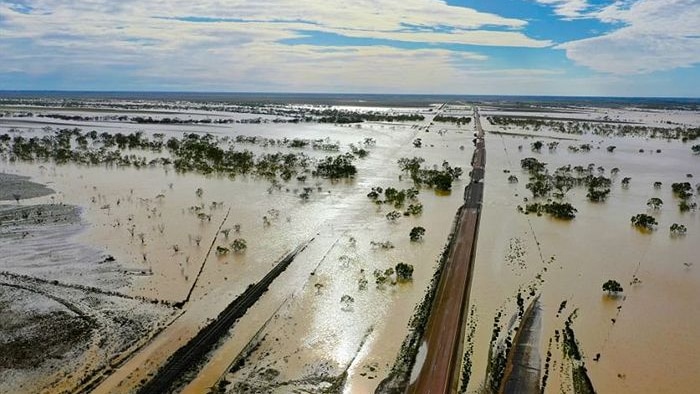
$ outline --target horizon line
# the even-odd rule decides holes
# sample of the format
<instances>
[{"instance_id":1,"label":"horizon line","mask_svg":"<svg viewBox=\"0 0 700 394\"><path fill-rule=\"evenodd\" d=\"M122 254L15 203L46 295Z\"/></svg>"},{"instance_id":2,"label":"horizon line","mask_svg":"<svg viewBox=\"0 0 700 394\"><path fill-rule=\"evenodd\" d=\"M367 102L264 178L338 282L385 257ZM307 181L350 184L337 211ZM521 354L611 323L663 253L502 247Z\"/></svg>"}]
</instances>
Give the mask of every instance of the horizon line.
<instances>
[{"instance_id":1,"label":"horizon line","mask_svg":"<svg viewBox=\"0 0 700 394\"><path fill-rule=\"evenodd\" d=\"M217 91L195 90L80 90L50 89L0 89L0 93L147 93L156 94L160 93L175 94L179 93L186 94L229 94L258 95L329 95L352 96L435 96L462 97L538 97L561 98L598 98L621 99L671 99L700 100L700 96L693 97L687 96L645 96L589 95L563 95L541 94L486 94L466 93L462 94L452 93L369 93L347 92L309 92L257 91Z\"/></svg>"}]
</instances>

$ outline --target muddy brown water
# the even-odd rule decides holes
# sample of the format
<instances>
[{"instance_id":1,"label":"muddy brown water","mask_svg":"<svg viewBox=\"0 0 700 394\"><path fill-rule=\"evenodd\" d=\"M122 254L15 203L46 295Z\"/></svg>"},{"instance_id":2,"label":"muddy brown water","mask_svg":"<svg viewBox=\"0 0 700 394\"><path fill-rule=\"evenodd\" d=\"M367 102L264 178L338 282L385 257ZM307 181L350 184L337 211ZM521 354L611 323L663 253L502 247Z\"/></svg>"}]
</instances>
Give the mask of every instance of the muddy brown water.
<instances>
[{"instance_id":1,"label":"muddy brown water","mask_svg":"<svg viewBox=\"0 0 700 394\"><path fill-rule=\"evenodd\" d=\"M672 182L695 181L686 177L687 173L700 174L700 158L691 154L689 145L675 141L579 136L580 143L604 141L600 148L588 153L570 153L565 148L570 142L562 141L556 152L532 153L529 146L533 139L487 134L487 168L485 193L472 292L478 323L469 392L478 392L484 381L489 340L495 311L505 305L514 305L517 291L533 281L545 266L549 269L543 275L545 283L539 287L543 311L540 353L543 359L555 330L562 331L564 319L576 308L577 316L573 325L594 386L600 392L656 393L661 392L692 393L700 382L696 370L700 343L692 334L700 319L696 312L700 304L700 273L694 265L698 250L694 235L700 233L700 215L696 212L680 213L670 188ZM528 176L518 168L520 159L533 156L548 163L550 170L566 164L587 166L590 162L605 167L607 175L614 166L620 168L607 203L587 202L585 189L574 188L566 197L578 210L577 218L569 222L516 213L515 209L530 192L524 188ZM546 392L571 391L570 373L561 368L561 348L551 348L554 359ZM630 217L638 213L649 213L659 221L658 229L649 235L630 227ZM612 277L624 286L623 296L609 298L601 289L601 284ZM525 251L521 265L506 256L514 255L509 246L515 239ZM669 226L675 222L685 224L689 232L685 237L670 237ZM652 197L660 197L665 203L659 212L649 211L645 202ZM521 180L517 185L508 184L504 170L509 170ZM620 187L621 177L632 177L629 189ZM565 299L568 305L559 318L555 317L560 304ZM605 151L606 145L615 145L619 148L612 154ZM651 185L656 181L664 182L661 190L655 190ZM635 275L642 283L629 285ZM591 361L597 353L601 353L600 362ZM484 121L484 129L497 129Z\"/></svg>"},{"instance_id":2,"label":"muddy brown water","mask_svg":"<svg viewBox=\"0 0 700 394\"><path fill-rule=\"evenodd\" d=\"M330 138L344 146L370 136L378 140L369 157L358 162L358 178L350 182L319 181L323 190L304 204L293 191L302 184L268 194L269 182L242 176L234 180L153 169L128 169L0 162L0 172L30 176L32 181L50 186L57 194L33 199L21 203L64 202L82 207L86 228L70 239L114 256L125 269L129 285L116 281L118 290L134 295L171 300L182 300L202 262L210 241L222 246L241 236L249 242L245 254L210 255L187 312L103 382L96 392L122 392L134 386L247 286L264 275L281 255L312 236L318 237L237 325L185 392L199 392L215 384L224 375L228 381L254 381L252 368L226 375L229 364L268 319L263 332L267 337L254 357L279 372L280 383L314 375L322 366L334 374L348 369L345 393L371 393L393 363L415 304L421 299L461 198L461 191L444 197L422 189L423 215L388 223L384 217L389 207L378 208L364 196L372 186L410 187L408 180L399 181L396 160L404 156L424 156L430 165L444 161L468 167L472 127L435 124L429 134L409 125L364 124L358 127L311 124L232 125L228 127L101 124L90 124L99 131L128 132L140 129L180 136L183 131L211 132L220 135L256 135L272 137ZM483 381L493 318L499 307L514 304L514 295L547 266L542 286L542 337L539 355L545 355L549 338L563 328L563 319L577 307L579 313L573 325L594 385L599 392L692 392L700 383L695 372L700 344L693 334L698 322L700 267L691 265L699 249L692 238L700 232L698 213L679 213L669 185L684 180L686 172L700 176L698 157L690 154L689 145L674 141L611 138L589 153L569 153L563 140L555 153L532 154L528 147L533 140L515 136L487 135L487 167L484 201L471 296L478 320L469 392L477 392ZM580 212L571 223L516 213L515 208L529 192L525 189L526 175L519 170L519 159L534 155L551 166L594 164L621 169L607 203L587 203L584 189L574 189L566 196ZM399 260L415 265L414 282L377 289L371 271L393 267ZM655 196L663 199L664 207L653 214L661 224L653 234L641 234L629 226L629 216L647 211L646 200ZM565 370L553 366L546 392L565 391L571 386ZM696 115L622 112L632 120L679 118L680 122L698 121ZM608 298L600 287L609 277L619 280L625 289L623 298ZM215 233L229 207L232 211L223 228L241 224L241 233L226 238ZM428 229L423 243L409 243L407 232L417 224ZM675 221L689 227L686 237L670 238L667 228ZM203 222L188 211L191 206L204 203L212 220ZM42 125L6 123L1 128L19 126L25 134L40 133ZM386 251L372 249L368 242L391 240L396 248ZM344 312L339 299L346 293L355 299L352 309ZM280 215L265 227L261 219L275 208ZM563 135L596 145L600 137ZM362 268L369 283L366 291L357 290ZM518 185L508 184L504 168L520 178ZM632 176L630 189L622 189L618 183L623 176ZM522 257L506 259L515 254L512 244L526 251ZM423 149L412 148L412 139L422 137ZM568 306L558 318L555 314L563 299ZM560 349L552 348L557 365L561 365ZM212 200L224 202L221 208L209 209ZM661 190L651 188L656 179L665 183ZM612 155L604 150L607 145L619 146ZM201 199L194 194L199 186L205 190ZM642 283L629 286L634 274ZM590 361L597 352L602 354L599 362ZM483 128L496 130L482 118ZM453 190L460 191L464 185L458 181ZM434 131L447 130L443 137ZM275 388L283 393L289 386Z\"/></svg>"},{"instance_id":3,"label":"muddy brown water","mask_svg":"<svg viewBox=\"0 0 700 394\"><path fill-rule=\"evenodd\" d=\"M249 177L226 178L152 169L86 167L71 165L57 166L47 163L0 163L0 171L31 176L34 181L48 184L57 191L53 201L81 206L88 229L76 235L75 240L112 254L122 265L131 284L118 289L129 294L173 301L182 300L205 257L207 247L216 236L215 244L224 246L238 236L248 240L248 248L243 254L210 255L186 313L100 385L96 392L117 392L134 386L247 286L262 277L285 252L313 236L317 238L237 325L186 392L197 392L216 383L245 344L283 302L288 303L268 325L267 330L289 340L276 347L276 355L297 353L301 356L280 368L286 380L303 379L320 359L337 371L348 370L347 392L371 392L393 362L406 330L406 325L427 284L447 236L450 224L462 197L460 191L442 197L424 188L419 197L425 208L422 216L400 218L395 225L384 218L390 207L378 207L365 196L373 186L409 188L413 182L399 179L398 157L422 156L428 165L440 165L443 160L466 168L469 161L471 128L440 125L445 134L427 133L412 125L365 124L358 126L264 124L221 127L144 127L150 132L164 131L176 136L187 130L213 131L220 135L257 135L278 138L327 138L339 142L344 149L368 136L378 140L367 159L358 160L358 177L350 182L309 179L305 185L294 181L280 191L268 192L269 182ZM415 266L413 282L376 288L372 271L394 267L400 260ZM230 233L229 239L215 233L229 208L231 213L223 228L241 224L241 234ZM423 242L411 243L407 235L412 227L421 225L427 229ZM313 193L309 202L302 202L294 190L309 185L323 189ZM188 208L203 203L212 221L200 221ZM370 241L391 241L396 247L387 251L372 249ZM356 299L350 311L341 310L340 298L346 293ZM366 275L368 289L360 292L357 280ZM423 138L423 149L414 148L412 142L415 137ZM210 210L211 201L224 202L222 207ZM463 190L462 180L454 183L454 191ZM205 189L201 199L194 194L198 187ZM272 225L264 226L262 216L270 217ZM377 371L367 377L368 364ZM115 131L112 124L99 131ZM115 130L129 131L132 124ZM348 242L352 236L356 240L353 248ZM316 283L324 285L317 295ZM274 356L264 361L275 363ZM35 129L24 134L42 132Z\"/></svg>"}]
</instances>

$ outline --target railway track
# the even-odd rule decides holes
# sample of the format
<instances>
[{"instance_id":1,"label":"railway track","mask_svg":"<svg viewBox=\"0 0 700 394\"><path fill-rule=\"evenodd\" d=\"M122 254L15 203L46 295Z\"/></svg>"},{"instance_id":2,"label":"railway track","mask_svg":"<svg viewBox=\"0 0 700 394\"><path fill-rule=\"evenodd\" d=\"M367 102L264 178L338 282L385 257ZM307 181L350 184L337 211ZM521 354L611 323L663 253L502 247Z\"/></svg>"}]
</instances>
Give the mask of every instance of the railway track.
<instances>
[{"instance_id":1,"label":"railway track","mask_svg":"<svg viewBox=\"0 0 700 394\"><path fill-rule=\"evenodd\" d=\"M137 392L142 393L168 393L173 390L173 386L187 374L197 370L206 356L235 323L260 297L268 288L271 283L289 266L299 252L305 249L312 239L286 255L258 282L251 285L222 311L217 318L202 329L186 344L174 353L151 380L144 384Z\"/></svg>"}]
</instances>

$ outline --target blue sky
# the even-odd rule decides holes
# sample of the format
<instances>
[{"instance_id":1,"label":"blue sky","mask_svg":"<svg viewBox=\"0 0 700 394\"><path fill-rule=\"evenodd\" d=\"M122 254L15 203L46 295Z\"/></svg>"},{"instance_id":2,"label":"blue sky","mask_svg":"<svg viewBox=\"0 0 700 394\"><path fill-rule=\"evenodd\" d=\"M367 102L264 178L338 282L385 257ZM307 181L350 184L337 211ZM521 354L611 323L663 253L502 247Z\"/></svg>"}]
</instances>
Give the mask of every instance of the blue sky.
<instances>
[{"instance_id":1,"label":"blue sky","mask_svg":"<svg viewBox=\"0 0 700 394\"><path fill-rule=\"evenodd\" d=\"M131 0L0 0L0 90L123 90L402 93L642 96L700 97L700 0L366 0L342 1L320 0L187 0L153 1Z\"/></svg>"}]
</instances>

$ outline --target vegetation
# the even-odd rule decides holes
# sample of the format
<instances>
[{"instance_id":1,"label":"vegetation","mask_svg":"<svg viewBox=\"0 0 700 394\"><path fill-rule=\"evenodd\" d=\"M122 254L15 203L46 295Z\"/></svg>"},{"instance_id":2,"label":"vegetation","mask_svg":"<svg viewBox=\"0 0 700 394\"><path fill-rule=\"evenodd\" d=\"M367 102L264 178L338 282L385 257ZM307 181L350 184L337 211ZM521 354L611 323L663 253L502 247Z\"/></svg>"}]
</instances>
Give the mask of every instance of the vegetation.
<instances>
[{"instance_id":1,"label":"vegetation","mask_svg":"<svg viewBox=\"0 0 700 394\"><path fill-rule=\"evenodd\" d=\"M533 203L527 204L524 210L519 206L519 211L526 213L535 213L539 215L545 213L557 219L570 220L575 218L577 210L569 203L561 203L554 201L546 203Z\"/></svg>"},{"instance_id":2,"label":"vegetation","mask_svg":"<svg viewBox=\"0 0 700 394\"><path fill-rule=\"evenodd\" d=\"M252 175L275 179L279 177L285 181L304 174L335 179L353 177L356 173L356 168L353 163L357 155L349 153L312 160L304 152L282 153L266 153L256 156L251 151L234 149L228 137L218 138L210 134L203 135L192 133L186 134L181 138L171 138L165 141L163 134L154 134L152 138L145 137L141 131L125 135L121 133L112 134L93 131L85 134L76 128L59 130L49 135L27 138L20 136L0 135L0 151L9 161L53 161L59 164L70 163L85 165L130 166L135 168L160 166L167 167L172 166L179 172L198 172L204 174L219 174L234 177L238 175ZM162 153L167 150L168 155L151 159L133 154L137 150L145 150ZM295 142L287 142L291 147ZM296 145L304 145L302 141Z\"/></svg>"},{"instance_id":3,"label":"vegetation","mask_svg":"<svg viewBox=\"0 0 700 394\"><path fill-rule=\"evenodd\" d=\"M414 268L412 265L401 262L396 265L395 270L397 277L398 281L411 281Z\"/></svg>"},{"instance_id":4,"label":"vegetation","mask_svg":"<svg viewBox=\"0 0 700 394\"><path fill-rule=\"evenodd\" d=\"M410 122L421 121L425 119L423 115L417 114L390 114L382 112L359 112L334 109L313 109L308 111L309 114L316 116L316 120L320 123L335 123L339 124L358 123L367 121L378 122Z\"/></svg>"},{"instance_id":5,"label":"vegetation","mask_svg":"<svg viewBox=\"0 0 700 394\"><path fill-rule=\"evenodd\" d=\"M618 293L623 291L623 289L619 282L618 282L614 280L608 280L602 285L602 289L610 294L614 293Z\"/></svg>"},{"instance_id":6,"label":"vegetation","mask_svg":"<svg viewBox=\"0 0 700 394\"><path fill-rule=\"evenodd\" d=\"M647 201L647 206L652 209L657 210L663 205L663 201L659 198L655 197L651 198Z\"/></svg>"},{"instance_id":7,"label":"vegetation","mask_svg":"<svg viewBox=\"0 0 700 394\"><path fill-rule=\"evenodd\" d=\"M670 226L670 231L671 235L680 236L680 235L684 235L687 233L687 229L685 225L674 223Z\"/></svg>"},{"instance_id":8,"label":"vegetation","mask_svg":"<svg viewBox=\"0 0 700 394\"><path fill-rule=\"evenodd\" d=\"M409 235L410 239L412 242L416 242L422 240L426 230L422 227L418 226L412 228Z\"/></svg>"},{"instance_id":9,"label":"vegetation","mask_svg":"<svg viewBox=\"0 0 700 394\"><path fill-rule=\"evenodd\" d=\"M247 248L247 243L245 239L241 238L237 238L236 240L235 238L231 245L231 249L235 252L239 253L245 251Z\"/></svg>"},{"instance_id":10,"label":"vegetation","mask_svg":"<svg viewBox=\"0 0 700 394\"><path fill-rule=\"evenodd\" d=\"M398 209L402 207L408 201L420 205L420 209L415 206L411 209L415 210L420 210L422 213L422 207L417 199L419 192L416 188L411 188L399 190L392 187L388 187L385 189L381 187L373 187L367 195L367 197L373 200L377 204L389 204ZM379 199L384 194L384 200Z\"/></svg>"},{"instance_id":11,"label":"vegetation","mask_svg":"<svg viewBox=\"0 0 700 394\"><path fill-rule=\"evenodd\" d=\"M615 137L636 136L663 139L675 139L684 142L690 141L700 138L700 127L677 127L673 128L636 125L622 122L600 121L546 119L530 117L502 116L488 116L488 121L492 124L500 126L513 126L536 131L547 129L558 132L568 134L582 135L587 134L599 136Z\"/></svg>"},{"instance_id":12,"label":"vegetation","mask_svg":"<svg viewBox=\"0 0 700 394\"><path fill-rule=\"evenodd\" d=\"M433 120L436 122L446 122L455 123L458 125L465 124L465 125L470 123L472 119L471 118L471 117L464 116L466 117L460 117L441 115L436 115Z\"/></svg>"},{"instance_id":13,"label":"vegetation","mask_svg":"<svg viewBox=\"0 0 700 394\"><path fill-rule=\"evenodd\" d=\"M690 198L693 194L693 188L689 182L682 182L678 183L673 183L671 187L672 191L675 196L684 200Z\"/></svg>"},{"instance_id":14,"label":"vegetation","mask_svg":"<svg viewBox=\"0 0 700 394\"><path fill-rule=\"evenodd\" d=\"M631 218L631 222L635 227L646 230L653 230L658 224L655 218L651 216L646 214L641 213L636 215Z\"/></svg>"},{"instance_id":15,"label":"vegetation","mask_svg":"<svg viewBox=\"0 0 700 394\"><path fill-rule=\"evenodd\" d=\"M433 169L421 167L425 160L423 158L415 157L413 158L402 158L398 160L399 167L404 172L409 174L416 186L424 186L434 188L439 191L450 191L452 186L453 181L459 179L464 171L459 167L451 167L447 161L443 161L441 169L436 166Z\"/></svg>"}]
</instances>

